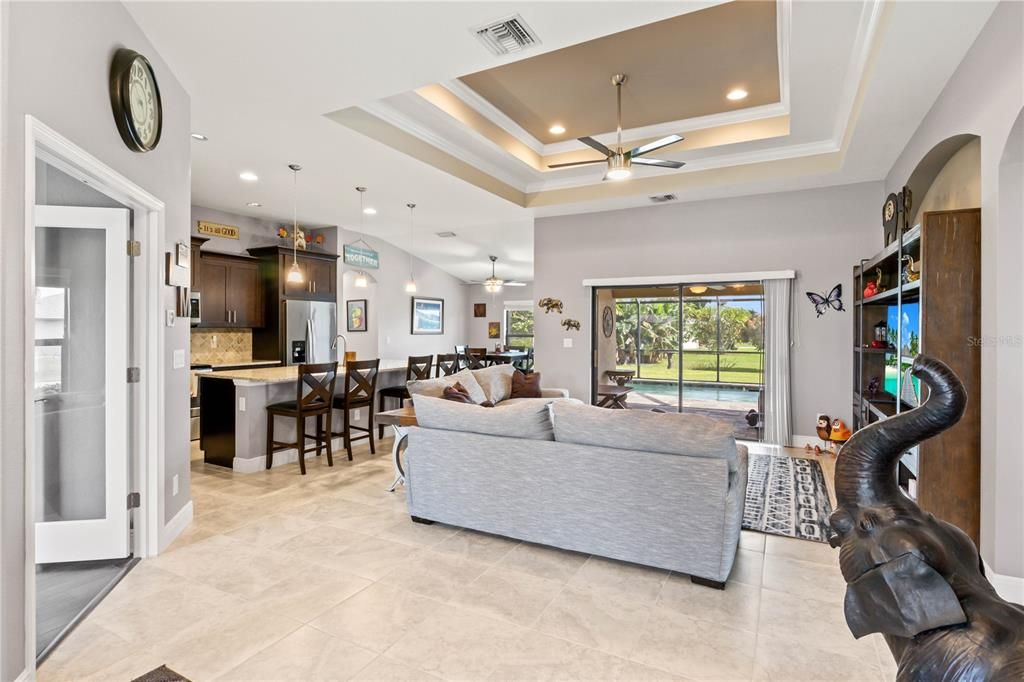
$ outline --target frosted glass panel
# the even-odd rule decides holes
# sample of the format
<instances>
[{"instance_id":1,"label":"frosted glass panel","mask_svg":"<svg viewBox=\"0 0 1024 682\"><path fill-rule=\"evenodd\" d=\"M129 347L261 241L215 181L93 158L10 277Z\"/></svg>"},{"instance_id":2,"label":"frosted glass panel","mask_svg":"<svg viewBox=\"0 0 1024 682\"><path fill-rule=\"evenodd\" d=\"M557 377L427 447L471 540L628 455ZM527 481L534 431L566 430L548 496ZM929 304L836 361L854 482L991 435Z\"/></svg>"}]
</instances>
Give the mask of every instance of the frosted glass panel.
<instances>
[{"instance_id":1,"label":"frosted glass panel","mask_svg":"<svg viewBox=\"0 0 1024 682\"><path fill-rule=\"evenodd\" d=\"M71 521L101 519L106 515L106 459L105 312L106 230L85 228L57 228L41 226L36 229L36 273L34 346L36 431L35 438L37 497L36 521Z\"/></svg>"}]
</instances>

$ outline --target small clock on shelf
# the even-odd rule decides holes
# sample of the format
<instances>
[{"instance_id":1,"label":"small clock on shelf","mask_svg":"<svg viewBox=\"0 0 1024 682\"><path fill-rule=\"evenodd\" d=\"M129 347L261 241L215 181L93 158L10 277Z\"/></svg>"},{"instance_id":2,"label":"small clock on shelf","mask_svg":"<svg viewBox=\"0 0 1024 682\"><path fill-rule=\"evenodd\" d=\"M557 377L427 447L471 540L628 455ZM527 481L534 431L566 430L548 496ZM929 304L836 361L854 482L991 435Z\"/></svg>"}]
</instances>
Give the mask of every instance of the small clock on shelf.
<instances>
[{"instance_id":1,"label":"small clock on shelf","mask_svg":"<svg viewBox=\"0 0 1024 682\"><path fill-rule=\"evenodd\" d=\"M885 236L885 244L886 246L895 241L897 234L897 227L899 219L899 201L896 193L890 193L883 204L882 213L883 225Z\"/></svg>"},{"instance_id":2,"label":"small clock on shelf","mask_svg":"<svg viewBox=\"0 0 1024 682\"><path fill-rule=\"evenodd\" d=\"M126 146L134 152L150 152L159 144L162 128L162 104L159 90L153 69L146 57L130 49L121 48L116 53L111 64L109 83L111 105L118 130Z\"/></svg>"}]
</instances>

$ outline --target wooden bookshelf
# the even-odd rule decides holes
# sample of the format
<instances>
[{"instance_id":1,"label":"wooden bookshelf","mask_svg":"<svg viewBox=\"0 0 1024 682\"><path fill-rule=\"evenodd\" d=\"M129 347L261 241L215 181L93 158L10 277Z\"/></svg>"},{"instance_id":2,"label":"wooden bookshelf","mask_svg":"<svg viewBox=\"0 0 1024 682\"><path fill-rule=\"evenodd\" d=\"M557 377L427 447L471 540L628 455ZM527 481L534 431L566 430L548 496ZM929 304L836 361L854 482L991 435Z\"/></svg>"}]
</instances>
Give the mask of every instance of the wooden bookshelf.
<instances>
[{"instance_id":1,"label":"wooden bookshelf","mask_svg":"<svg viewBox=\"0 0 1024 682\"><path fill-rule=\"evenodd\" d=\"M904 392L903 374L919 351L946 362L962 379L969 397L966 413L957 425L904 455L896 472L900 485L909 496L914 490L920 507L962 528L977 543L979 539L980 515L980 344L971 341L980 337L980 312L981 222L980 209L925 212L920 223L873 257L854 267L854 430L890 418L915 406ZM902 273L908 254L920 268L920 279L905 282ZM877 324L886 324L887 347L870 348ZM868 298L862 296L866 284L876 279L880 270L884 289ZM868 389L872 377L878 377L878 389L872 396Z\"/></svg>"}]
</instances>

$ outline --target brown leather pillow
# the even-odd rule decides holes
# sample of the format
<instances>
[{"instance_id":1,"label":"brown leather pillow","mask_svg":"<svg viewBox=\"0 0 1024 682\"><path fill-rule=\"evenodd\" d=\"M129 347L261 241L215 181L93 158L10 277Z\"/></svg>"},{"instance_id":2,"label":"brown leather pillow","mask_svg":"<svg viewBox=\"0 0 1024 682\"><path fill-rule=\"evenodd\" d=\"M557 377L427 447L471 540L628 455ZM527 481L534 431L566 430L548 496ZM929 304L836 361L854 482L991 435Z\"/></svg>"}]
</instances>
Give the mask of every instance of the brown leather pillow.
<instances>
[{"instance_id":1,"label":"brown leather pillow","mask_svg":"<svg viewBox=\"0 0 1024 682\"><path fill-rule=\"evenodd\" d=\"M475 404L473 400L471 399L467 390L459 381L454 384L444 388L442 396L444 399L467 404Z\"/></svg>"},{"instance_id":2,"label":"brown leather pillow","mask_svg":"<svg viewBox=\"0 0 1024 682\"><path fill-rule=\"evenodd\" d=\"M512 384L510 398L541 398L541 375L538 373L525 374L518 370L512 374Z\"/></svg>"}]
</instances>

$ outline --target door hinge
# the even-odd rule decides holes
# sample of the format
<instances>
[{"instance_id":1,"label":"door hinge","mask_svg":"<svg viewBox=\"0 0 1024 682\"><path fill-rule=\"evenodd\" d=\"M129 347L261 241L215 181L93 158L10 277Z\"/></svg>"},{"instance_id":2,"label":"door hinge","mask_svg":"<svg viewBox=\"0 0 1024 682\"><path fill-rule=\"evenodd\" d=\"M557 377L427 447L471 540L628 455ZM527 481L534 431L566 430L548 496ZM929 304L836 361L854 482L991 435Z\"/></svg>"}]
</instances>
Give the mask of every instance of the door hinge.
<instances>
[{"instance_id":1,"label":"door hinge","mask_svg":"<svg viewBox=\"0 0 1024 682\"><path fill-rule=\"evenodd\" d=\"M133 492L128 494L127 499L127 507L129 510L133 509L140 508L141 504L141 494L138 492Z\"/></svg>"},{"instance_id":2,"label":"door hinge","mask_svg":"<svg viewBox=\"0 0 1024 682\"><path fill-rule=\"evenodd\" d=\"M141 255L141 242L137 240L127 240L127 255L130 257L137 257Z\"/></svg>"},{"instance_id":3,"label":"door hinge","mask_svg":"<svg viewBox=\"0 0 1024 682\"><path fill-rule=\"evenodd\" d=\"M127 367L127 383L140 383L141 372L139 367Z\"/></svg>"}]
</instances>

